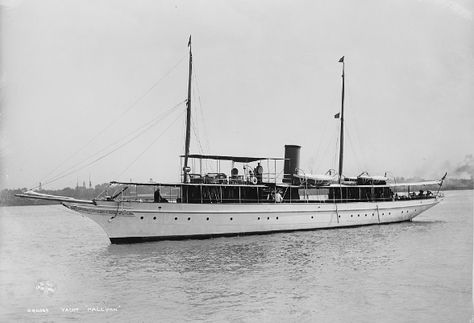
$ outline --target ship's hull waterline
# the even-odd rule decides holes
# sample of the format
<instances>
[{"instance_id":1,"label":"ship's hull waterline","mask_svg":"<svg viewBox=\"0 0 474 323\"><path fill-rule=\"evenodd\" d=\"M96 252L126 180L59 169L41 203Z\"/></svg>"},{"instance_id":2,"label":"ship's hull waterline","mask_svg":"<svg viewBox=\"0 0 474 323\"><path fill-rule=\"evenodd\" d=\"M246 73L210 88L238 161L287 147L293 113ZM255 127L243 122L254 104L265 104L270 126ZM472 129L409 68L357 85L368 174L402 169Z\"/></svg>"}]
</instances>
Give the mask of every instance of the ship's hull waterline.
<instances>
[{"instance_id":1,"label":"ship's hull waterline","mask_svg":"<svg viewBox=\"0 0 474 323\"><path fill-rule=\"evenodd\" d=\"M439 203L441 198L376 202L318 203L210 204L118 202L97 201L97 205L87 205L68 203L62 203L67 207L82 214L100 225L114 244L142 242L160 240L171 240L271 233L276 232L323 229L382 224L410 221L419 214Z\"/></svg>"}]
</instances>

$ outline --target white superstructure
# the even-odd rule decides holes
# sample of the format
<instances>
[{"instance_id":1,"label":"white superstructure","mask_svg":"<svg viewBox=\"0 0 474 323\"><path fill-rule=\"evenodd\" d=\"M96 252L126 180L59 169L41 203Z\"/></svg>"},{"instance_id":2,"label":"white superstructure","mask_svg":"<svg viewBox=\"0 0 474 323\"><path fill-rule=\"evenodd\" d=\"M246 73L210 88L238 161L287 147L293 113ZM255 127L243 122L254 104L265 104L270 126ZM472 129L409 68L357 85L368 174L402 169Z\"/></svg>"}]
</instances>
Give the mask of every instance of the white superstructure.
<instances>
[{"instance_id":1,"label":"white superstructure","mask_svg":"<svg viewBox=\"0 0 474 323\"><path fill-rule=\"evenodd\" d=\"M89 218L101 226L113 243L121 243L190 238L204 238L216 236L254 234L298 230L309 230L379 224L409 221L424 211L439 203L440 197L428 199L376 202L318 203L272 203L212 204L158 203L97 201L97 205L89 205L69 203L62 203L67 207L80 213Z\"/></svg>"}]
</instances>

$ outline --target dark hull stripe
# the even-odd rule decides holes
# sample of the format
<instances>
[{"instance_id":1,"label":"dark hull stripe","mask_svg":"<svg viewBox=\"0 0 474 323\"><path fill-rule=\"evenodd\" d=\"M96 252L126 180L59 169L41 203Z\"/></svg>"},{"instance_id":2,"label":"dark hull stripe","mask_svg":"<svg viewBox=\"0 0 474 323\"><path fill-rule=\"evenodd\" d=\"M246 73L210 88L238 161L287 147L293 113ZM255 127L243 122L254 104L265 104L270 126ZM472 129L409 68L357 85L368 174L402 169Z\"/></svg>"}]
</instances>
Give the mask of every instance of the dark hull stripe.
<instances>
[{"instance_id":1,"label":"dark hull stripe","mask_svg":"<svg viewBox=\"0 0 474 323\"><path fill-rule=\"evenodd\" d=\"M392 222L380 223L360 224L343 226L338 227L316 228L295 229L291 230L277 230L267 231L245 232L233 233L211 234L182 235L168 236L127 237L113 238L109 238L112 244L125 244L140 243L156 241L172 241L179 240L200 239L198 240L222 237L249 236L250 235L260 235L278 233L285 233L299 231L313 231L317 230L340 229L352 228L356 227L376 225L382 225L395 223L408 222L412 220L410 219L408 220L396 221Z\"/></svg>"}]
</instances>

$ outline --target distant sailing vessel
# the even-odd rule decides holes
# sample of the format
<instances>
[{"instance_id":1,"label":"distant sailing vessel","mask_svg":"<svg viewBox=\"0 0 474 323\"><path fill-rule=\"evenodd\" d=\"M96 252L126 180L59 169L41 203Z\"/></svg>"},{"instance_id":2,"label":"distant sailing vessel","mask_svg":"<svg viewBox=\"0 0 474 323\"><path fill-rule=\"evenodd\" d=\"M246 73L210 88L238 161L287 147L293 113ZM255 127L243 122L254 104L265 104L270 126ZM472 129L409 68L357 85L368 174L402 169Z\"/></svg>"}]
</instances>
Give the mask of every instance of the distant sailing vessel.
<instances>
[{"instance_id":1,"label":"distant sailing vessel","mask_svg":"<svg viewBox=\"0 0 474 323\"><path fill-rule=\"evenodd\" d=\"M192 50L189 38L189 70L185 149L180 183L143 183L111 182L108 192L92 200L80 200L68 197L48 195L30 191L16 195L20 197L60 201L66 207L82 214L100 225L114 244L164 240L254 234L300 230L308 230L380 224L409 221L424 211L439 203L442 198L440 191L445 175L441 180L412 183L390 183L385 176L370 176L366 172L354 177L343 177L344 103L344 56L338 61L343 64L342 75L342 99L341 112L336 115L340 120L340 147L338 172L332 170L323 175L307 174L299 168L300 145L286 145L284 158L190 154ZM217 164L217 170L212 173L202 173L203 162L210 160ZM421 190L415 195L413 188L437 185L437 193ZM404 186L403 193L396 190ZM225 163L230 173L221 170L226 169ZM189 166L192 159L194 167ZM280 168L283 162L283 174Z\"/></svg>"}]
</instances>

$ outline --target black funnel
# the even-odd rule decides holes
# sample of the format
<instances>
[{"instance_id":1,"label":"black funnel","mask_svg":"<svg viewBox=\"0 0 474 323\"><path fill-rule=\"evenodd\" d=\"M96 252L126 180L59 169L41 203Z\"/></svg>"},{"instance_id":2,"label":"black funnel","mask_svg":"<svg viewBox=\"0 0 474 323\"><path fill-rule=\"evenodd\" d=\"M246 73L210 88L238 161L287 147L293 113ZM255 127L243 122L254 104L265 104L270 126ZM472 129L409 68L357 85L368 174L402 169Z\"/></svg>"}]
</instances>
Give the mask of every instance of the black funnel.
<instances>
[{"instance_id":1,"label":"black funnel","mask_svg":"<svg viewBox=\"0 0 474 323\"><path fill-rule=\"evenodd\" d=\"M292 183L292 175L297 173L297 168L299 168L300 154L300 152L301 146L295 145L285 145L285 154L284 169L284 173L283 182L286 183Z\"/></svg>"}]
</instances>

